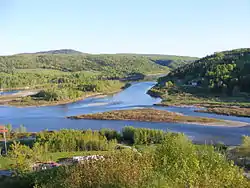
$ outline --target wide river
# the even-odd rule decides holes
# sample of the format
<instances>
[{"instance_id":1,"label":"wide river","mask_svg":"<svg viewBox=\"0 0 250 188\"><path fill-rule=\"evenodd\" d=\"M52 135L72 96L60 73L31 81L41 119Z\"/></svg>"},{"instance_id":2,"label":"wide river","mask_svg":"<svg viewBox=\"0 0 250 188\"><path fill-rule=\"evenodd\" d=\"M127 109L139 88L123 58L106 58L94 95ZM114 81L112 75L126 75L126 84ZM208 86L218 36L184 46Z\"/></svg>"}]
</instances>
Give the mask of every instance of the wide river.
<instances>
[{"instance_id":1,"label":"wide river","mask_svg":"<svg viewBox=\"0 0 250 188\"><path fill-rule=\"evenodd\" d=\"M93 129L110 128L118 130L121 130L123 126L130 125L136 127L142 127L160 129L176 132L180 132L184 133L192 139L193 141L211 143L221 142L228 145L236 145L240 144L242 135L250 135L250 126L242 127L228 127L210 126L194 125L179 123L157 123L147 122L127 121L93 120L73 120L64 118L67 116L108 111L114 110L127 109L142 108L149 107L176 112L180 112L187 115L218 118L221 119L241 121L250 123L250 118L236 117L194 112L195 108L179 107L157 107L152 105L160 102L161 98L153 98L146 94L147 90L151 88L156 82L141 82L132 84L132 86L117 94L110 96L99 98L88 98L74 103L62 105L42 107L27 107L23 108L6 106L0 106L0 124L12 124L14 128L22 124L26 127L28 131L34 131L34 132L46 129L51 130L57 130L65 128L80 129Z\"/></svg>"}]
</instances>

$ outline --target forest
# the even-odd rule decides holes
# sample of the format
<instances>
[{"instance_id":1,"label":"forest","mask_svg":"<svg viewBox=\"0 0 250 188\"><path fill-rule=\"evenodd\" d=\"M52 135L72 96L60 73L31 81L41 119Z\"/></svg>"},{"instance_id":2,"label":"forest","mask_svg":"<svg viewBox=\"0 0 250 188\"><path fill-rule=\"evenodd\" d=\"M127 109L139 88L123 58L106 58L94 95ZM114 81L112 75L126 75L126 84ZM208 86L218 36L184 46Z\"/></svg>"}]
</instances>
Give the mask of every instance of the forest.
<instances>
[{"instance_id":1,"label":"forest","mask_svg":"<svg viewBox=\"0 0 250 188\"><path fill-rule=\"evenodd\" d=\"M164 83L167 81L171 81L176 84L180 83L187 85L192 85L193 82L199 88L206 88L208 92L223 94L227 95L236 96L240 94L249 93L250 91L250 51L249 47L244 49L237 49L229 51L218 52L195 61L192 63L181 66L176 69L172 70L166 77L159 79L159 82Z\"/></svg>"},{"instance_id":2,"label":"forest","mask_svg":"<svg viewBox=\"0 0 250 188\"><path fill-rule=\"evenodd\" d=\"M24 89L33 90L41 90L34 96L21 99L11 105L41 105L45 101L55 101L76 100L81 97L89 95L91 93L106 93L120 91L126 84L119 81L136 80L143 79L147 74L152 75L162 73L167 73L171 67L190 62L196 58L189 57L156 55L124 54L98 55L85 54L78 51L67 49L60 50L57 50L33 53L20 54L9 56L0 56L0 89L5 90L15 89L20 90ZM159 63L158 61L169 61L165 64Z\"/></svg>"},{"instance_id":3,"label":"forest","mask_svg":"<svg viewBox=\"0 0 250 188\"><path fill-rule=\"evenodd\" d=\"M59 70L65 72L88 71L96 71L101 72L105 74L116 76L125 76L126 74L137 73L141 73L145 74L150 73L164 72L170 68L175 67L179 65L191 62L198 58L191 57L179 56L157 55L123 54L109 54L95 55L80 53L76 51L70 50L58 50L56 51L40 52L32 54L21 54L9 56L0 56L0 72L11 73L17 69L39 69L37 68Z\"/></svg>"},{"instance_id":4,"label":"forest","mask_svg":"<svg viewBox=\"0 0 250 188\"><path fill-rule=\"evenodd\" d=\"M109 129L102 129L98 131L88 130L76 130L44 131L36 133L36 140L32 140L33 143L28 145L17 142L13 142L9 147L8 156L5 156L5 163L11 161L11 167L16 175L12 177L1 178L0 186L5 187L23 187L27 188L32 187L44 187L48 188L59 187L71 188L92 187L111 187L118 188L125 187L130 188L143 187L147 188L166 187L172 188L179 187L196 187L209 188L232 187L247 188L250 186L249 181L243 176L243 170L227 158L224 147L219 145L215 146L209 145L194 145L185 135L178 133L174 133L151 129L126 126L119 132ZM104 157L103 160L84 161L80 163L69 165L62 165L56 168L39 171L33 171L31 165L38 161L46 161L50 155L67 156L80 154L79 152L87 154L100 154ZM243 138L243 144L241 148L249 148L249 138Z\"/></svg>"}]
</instances>

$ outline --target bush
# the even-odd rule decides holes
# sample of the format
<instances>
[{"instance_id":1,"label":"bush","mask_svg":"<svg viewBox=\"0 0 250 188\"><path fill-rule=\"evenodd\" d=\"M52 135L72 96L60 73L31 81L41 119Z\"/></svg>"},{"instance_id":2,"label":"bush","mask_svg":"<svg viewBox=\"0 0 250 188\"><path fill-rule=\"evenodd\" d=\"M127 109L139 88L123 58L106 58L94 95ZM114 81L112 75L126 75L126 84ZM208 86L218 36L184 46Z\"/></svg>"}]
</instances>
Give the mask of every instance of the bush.
<instances>
[{"instance_id":1,"label":"bush","mask_svg":"<svg viewBox=\"0 0 250 188\"><path fill-rule=\"evenodd\" d=\"M242 145L241 146L246 148L250 148L250 137L248 136L243 136L242 139Z\"/></svg>"},{"instance_id":2,"label":"bush","mask_svg":"<svg viewBox=\"0 0 250 188\"><path fill-rule=\"evenodd\" d=\"M88 130L83 132L78 130L68 130L64 130L58 131L50 133L51 132L42 132L38 134L37 135L37 142L42 145L47 147L49 152L61 152L78 151L99 150L108 150L114 148L115 146L116 141L112 140L108 141L106 137L102 135L97 131Z\"/></svg>"},{"instance_id":3,"label":"bush","mask_svg":"<svg viewBox=\"0 0 250 188\"><path fill-rule=\"evenodd\" d=\"M81 164L70 166L62 166L58 168L50 170L38 172L39 173L29 174L27 177L23 178L24 180L29 179L29 183L27 183L27 188L32 187L60 188L91 188L95 187L106 188L119 188L123 187L130 188L138 188L145 187L151 184L152 170L152 157L148 155L146 156L140 155L131 151L122 151L120 152L112 153L102 161L85 162Z\"/></svg>"},{"instance_id":4,"label":"bush","mask_svg":"<svg viewBox=\"0 0 250 188\"><path fill-rule=\"evenodd\" d=\"M49 170L32 173L28 173L24 174L18 178L12 178L7 181L0 182L0 186L5 187L10 187L19 184L27 188L31 187L54 188L62 187L63 188L90 188L94 187L103 188L156 188L161 187L174 188L178 187L183 188L187 187L214 188L229 187L246 188L250 187L250 183L243 175L243 171L225 158L225 156L217 152L213 146L195 146L187 137L182 134L178 134L166 133L160 145L154 150L147 152L140 153L133 150L123 150L110 153L104 157L104 160L90 161L83 161L83 163L69 166L63 166ZM25 158L32 160L31 156L40 153L37 146L31 152L30 148L19 146L14 154L20 157L19 161ZM131 134L135 128L129 127L124 127L124 133L127 133L127 138L131 138ZM44 135L44 140L50 136Z\"/></svg>"},{"instance_id":5,"label":"bush","mask_svg":"<svg viewBox=\"0 0 250 188\"><path fill-rule=\"evenodd\" d=\"M144 128L136 128L129 126L127 126L122 129L122 135L124 140L130 143L135 144L157 144L161 143L164 138L165 132L161 130Z\"/></svg>"},{"instance_id":6,"label":"bush","mask_svg":"<svg viewBox=\"0 0 250 188\"><path fill-rule=\"evenodd\" d=\"M156 149L155 156L155 171L158 172L158 186L177 187L200 187L204 188L215 187L249 187L250 185L246 178L243 175L243 171L237 167L232 164L232 162L228 161L225 156L215 151L212 146L197 147L189 140L182 134L173 135L168 133L165 138L163 143Z\"/></svg>"},{"instance_id":7,"label":"bush","mask_svg":"<svg viewBox=\"0 0 250 188\"><path fill-rule=\"evenodd\" d=\"M114 139L118 141L121 141L121 134L115 130L110 129L106 128L104 128L100 130L100 133L101 135L106 137L108 141L109 140L114 140Z\"/></svg>"}]
</instances>

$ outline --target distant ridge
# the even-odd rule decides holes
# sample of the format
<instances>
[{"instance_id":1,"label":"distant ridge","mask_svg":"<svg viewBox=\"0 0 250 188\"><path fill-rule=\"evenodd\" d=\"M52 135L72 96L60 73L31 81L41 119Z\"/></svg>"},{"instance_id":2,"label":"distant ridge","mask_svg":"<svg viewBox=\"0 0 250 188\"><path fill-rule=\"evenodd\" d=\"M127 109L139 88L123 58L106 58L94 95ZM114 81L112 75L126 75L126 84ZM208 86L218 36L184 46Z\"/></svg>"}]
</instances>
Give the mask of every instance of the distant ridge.
<instances>
[{"instance_id":1,"label":"distant ridge","mask_svg":"<svg viewBox=\"0 0 250 188\"><path fill-rule=\"evenodd\" d=\"M82 53L82 52L71 49L58 49L60 50L55 50L43 51L31 53L23 53L17 55L33 54L85 54L87 53Z\"/></svg>"}]
</instances>

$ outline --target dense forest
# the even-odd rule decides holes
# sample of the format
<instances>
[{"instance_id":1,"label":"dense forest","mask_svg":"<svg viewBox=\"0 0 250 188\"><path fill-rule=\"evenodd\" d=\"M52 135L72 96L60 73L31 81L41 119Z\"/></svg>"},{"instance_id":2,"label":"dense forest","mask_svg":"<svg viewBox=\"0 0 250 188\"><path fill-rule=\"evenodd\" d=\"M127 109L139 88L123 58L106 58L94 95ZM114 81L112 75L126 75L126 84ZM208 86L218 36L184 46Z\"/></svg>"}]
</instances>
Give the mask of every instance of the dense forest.
<instances>
[{"instance_id":1,"label":"dense forest","mask_svg":"<svg viewBox=\"0 0 250 188\"><path fill-rule=\"evenodd\" d=\"M95 93L106 93L120 90L125 84L118 81L122 81L143 79L147 75L151 75L159 73L167 73L171 67L189 62L196 58L188 57L169 56L149 55L126 54L104 55L92 55L69 49L63 49L59 50L45 51L34 53L19 54L11 56L0 56L0 89L40 89L41 91L31 99L50 101L73 100L83 96L90 92ZM29 98L25 98L23 102L33 103ZM168 61L168 63L163 65L157 61Z\"/></svg>"},{"instance_id":2,"label":"dense forest","mask_svg":"<svg viewBox=\"0 0 250 188\"><path fill-rule=\"evenodd\" d=\"M171 81L176 83L180 83L188 85L194 85L201 88L207 88L209 92L216 93L221 93L231 95L237 95L240 93L245 92L250 93L250 48L246 49L237 49L229 51L218 52L195 61L195 62L179 67L176 69L171 71L167 76L158 80L162 83L164 83L167 81Z\"/></svg>"},{"instance_id":3,"label":"dense forest","mask_svg":"<svg viewBox=\"0 0 250 188\"><path fill-rule=\"evenodd\" d=\"M195 60L195 58L189 57L167 56L156 56L129 54L103 55L99 55L81 54L74 51L67 50L57 51L44 52L40 52L33 54L24 54L9 56L4 56L0 57L0 72L11 73L17 69L37 69L37 68L58 70L66 72L85 71L97 71L113 75L123 76L127 74L136 73L145 73L143 74L152 73L163 72L167 70L168 66L171 67Z\"/></svg>"}]
</instances>

